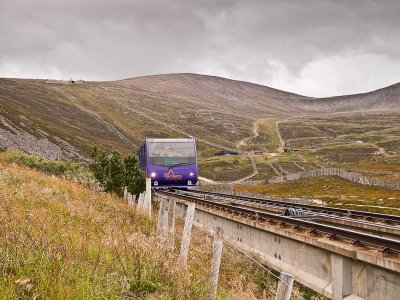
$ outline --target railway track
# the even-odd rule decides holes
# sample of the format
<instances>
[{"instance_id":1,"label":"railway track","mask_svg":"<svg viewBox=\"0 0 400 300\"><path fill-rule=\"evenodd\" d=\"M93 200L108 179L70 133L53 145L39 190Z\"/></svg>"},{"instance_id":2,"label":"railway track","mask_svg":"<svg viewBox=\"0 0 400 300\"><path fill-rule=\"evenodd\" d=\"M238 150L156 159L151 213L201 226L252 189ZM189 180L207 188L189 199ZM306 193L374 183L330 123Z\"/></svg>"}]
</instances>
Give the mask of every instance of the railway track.
<instances>
[{"instance_id":1,"label":"railway track","mask_svg":"<svg viewBox=\"0 0 400 300\"><path fill-rule=\"evenodd\" d=\"M352 244L369 247L377 247L381 253L400 253L400 237L399 232L400 217L389 215L354 211L332 208L318 207L300 204L282 202L275 200L262 199L251 197L247 197L208 192L192 191L188 192L176 191L159 191L156 192L166 196L172 196L186 201L190 201L205 207L228 213L235 214L261 222L265 222L291 228L316 234L325 235L331 239L343 240ZM265 210L262 206L256 207L246 206L246 202L252 204L257 203L277 207L282 209L293 208L300 208L306 212L313 213L307 215L309 218L286 216L278 212L272 212ZM314 220L317 218L337 218L341 216L355 218L351 221L361 223L366 222L371 224L363 230L355 229L347 224L335 225L328 224ZM379 226L392 227L393 231L390 237L379 234L380 231ZM240 200L244 205L229 201L229 199ZM378 220L385 223L377 224ZM396 223L395 227L387 224L391 224ZM373 224L368 220L373 219ZM209 197L214 195L214 199Z\"/></svg>"},{"instance_id":2,"label":"railway track","mask_svg":"<svg viewBox=\"0 0 400 300\"><path fill-rule=\"evenodd\" d=\"M344 216L350 218L365 220L376 222L389 224L394 225L400 225L400 216L384 214L362 211L343 209L339 208L325 207L281 201L270 199L243 196L220 193L201 191L196 191L194 190L190 192L204 195L208 195L222 197L229 199L236 199L256 203L265 204L278 207L287 208L292 208L299 209L311 212L322 213L328 215L340 216Z\"/></svg>"},{"instance_id":3,"label":"railway track","mask_svg":"<svg viewBox=\"0 0 400 300\"><path fill-rule=\"evenodd\" d=\"M212 200L217 201L221 201L228 202L233 205L241 207L250 208L259 211L267 211L279 214L287 214L295 217L313 219L313 221L320 223L336 224L336 226L342 226L351 227L363 232L373 232L382 236L388 236L400 240L400 226L396 225L391 225L384 223L379 223L362 219L355 219L336 215L313 212L305 210L301 210L290 208L284 208L266 204L262 204L235 199L223 200L219 197ZM196 196L200 195L195 194Z\"/></svg>"}]
</instances>

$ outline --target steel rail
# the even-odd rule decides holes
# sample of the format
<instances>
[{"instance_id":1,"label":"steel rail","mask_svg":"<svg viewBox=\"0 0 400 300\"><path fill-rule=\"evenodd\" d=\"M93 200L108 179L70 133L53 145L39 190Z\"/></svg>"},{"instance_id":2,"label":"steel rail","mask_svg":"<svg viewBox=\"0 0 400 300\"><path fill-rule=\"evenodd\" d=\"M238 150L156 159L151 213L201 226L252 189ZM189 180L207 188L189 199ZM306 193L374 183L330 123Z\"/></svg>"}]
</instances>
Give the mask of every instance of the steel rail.
<instances>
[{"instance_id":1,"label":"steel rail","mask_svg":"<svg viewBox=\"0 0 400 300\"><path fill-rule=\"evenodd\" d=\"M177 193L164 191L158 191L158 193L197 203L206 206L217 208L221 210L232 212L247 216L259 221L273 222L279 224L285 224L297 229L302 229L322 234L326 234L331 238L348 240L355 244L378 247L382 251L384 251L400 253L400 241L351 230L323 224L288 217L265 212L256 211L249 209L216 202L204 199L200 199L192 196Z\"/></svg>"},{"instance_id":2,"label":"steel rail","mask_svg":"<svg viewBox=\"0 0 400 300\"><path fill-rule=\"evenodd\" d=\"M278 206L286 208L300 208L306 210L323 213L330 214L335 214L341 216L360 218L367 218L376 220L380 220L387 223L390 222L395 222L400 224L400 216L394 215L384 214L362 211L352 210L339 208L325 207L304 204L284 202L278 200L244 196L226 194L222 193L218 193L212 192L191 190L190 192L219 196L221 197L235 199L248 201Z\"/></svg>"},{"instance_id":3,"label":"steel rail","mask_svg":"<svg viewBox=\"0 0 400 300\"><path fill-rule=\"evenodd\" d=\"M365 231L369 231L387 235L395 236L400 238L400 227L396 225L392 225L385 223L379 223L363 219L359 219L349 218L346 216L327 214L319 212L311 212L303 210L300 212L304 213L303 217L308 218L316 218L322 220L323 223L336 223L344 225L348 227L358 228ZM234 199L233 205L237 206L246 207L257 210L264 210L268 211L271 206L266 204L261 204L266 206L258 207L260 206L253 207L250 205L256 203L245 201L246 200ZM346 222L350 224L344 224L340 222ZM279 207L278 209L284 209ZM273 208L277 207L272 206ZM368 226L367 228L364 226Z\"/></svg>"}]
</instances>

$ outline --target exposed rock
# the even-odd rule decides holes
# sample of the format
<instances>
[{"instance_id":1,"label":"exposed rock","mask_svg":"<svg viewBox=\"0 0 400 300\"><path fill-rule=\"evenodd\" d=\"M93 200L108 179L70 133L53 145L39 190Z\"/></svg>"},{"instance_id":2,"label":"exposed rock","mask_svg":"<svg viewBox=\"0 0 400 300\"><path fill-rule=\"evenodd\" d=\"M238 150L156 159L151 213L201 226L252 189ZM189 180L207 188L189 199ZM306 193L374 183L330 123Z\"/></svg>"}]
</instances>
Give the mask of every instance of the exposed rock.
<instances>
[{"instance_id":1,"label":"exposed rock","mask_svg":"<svg viewBox=\"0 0 400 300\"><path fill-rule=\"evenodd\" d=\"M74 147L67 142L57 137L54 138L60 143L58 145L50 141L44 136L49 135L39 128L38 131L42 137L37 137L25 131L4 117L0 115L0 122L3 126L0 130L0 150L20 150L30 154L43 156L48 159L55 160L75 159L82 160L86 160Z\"/></svg>"}]
</instances>

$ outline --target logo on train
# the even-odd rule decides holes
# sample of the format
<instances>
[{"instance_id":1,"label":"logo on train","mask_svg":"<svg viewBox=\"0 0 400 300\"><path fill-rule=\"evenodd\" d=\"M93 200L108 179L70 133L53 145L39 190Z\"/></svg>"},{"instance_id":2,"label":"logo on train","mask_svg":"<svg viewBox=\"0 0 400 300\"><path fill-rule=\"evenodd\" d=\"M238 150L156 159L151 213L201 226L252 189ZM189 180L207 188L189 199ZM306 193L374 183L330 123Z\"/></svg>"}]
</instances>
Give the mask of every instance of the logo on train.
<instances>
[{"instance_id":1,"label":"logo on train","mask_svg":"<svg viewBox=\"0 0 400 300\"><path fill-rule=\"evenodd\" d=\"M164 173L164 178L167 180L178 180L182 179L182 175L177 175L174 173L172 169L171 169L166 173Z\"/></svg>"}]
</instances>

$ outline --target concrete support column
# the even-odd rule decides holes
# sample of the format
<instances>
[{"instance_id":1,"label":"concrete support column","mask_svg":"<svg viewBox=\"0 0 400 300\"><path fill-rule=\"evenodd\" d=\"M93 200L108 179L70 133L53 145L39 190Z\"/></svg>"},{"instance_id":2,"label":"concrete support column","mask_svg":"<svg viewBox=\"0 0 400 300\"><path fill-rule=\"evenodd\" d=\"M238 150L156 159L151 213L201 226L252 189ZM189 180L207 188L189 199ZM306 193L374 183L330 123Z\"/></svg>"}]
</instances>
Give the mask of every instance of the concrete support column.
<instances>
[{"instance_id":1,"label":"concrete support column","mask_svg":"<svg viewBox=\"0 0 400 300\"><path fill-rule=\"evenodd\" d=\"M352 265L351 260L343 256L338 255L332 252L331 257L331 265L332 287L332 300L342 300L347 296L352 294Z\"/></svg>"}]
</instances>

